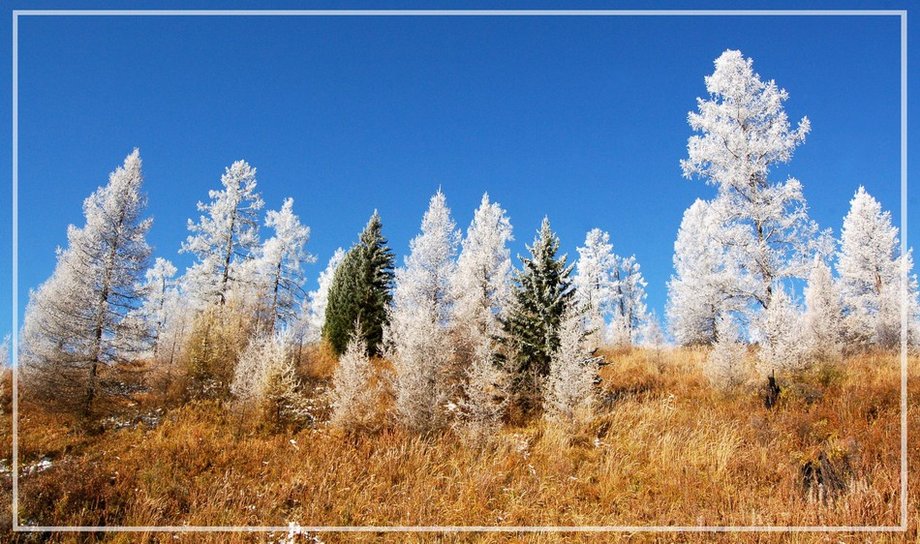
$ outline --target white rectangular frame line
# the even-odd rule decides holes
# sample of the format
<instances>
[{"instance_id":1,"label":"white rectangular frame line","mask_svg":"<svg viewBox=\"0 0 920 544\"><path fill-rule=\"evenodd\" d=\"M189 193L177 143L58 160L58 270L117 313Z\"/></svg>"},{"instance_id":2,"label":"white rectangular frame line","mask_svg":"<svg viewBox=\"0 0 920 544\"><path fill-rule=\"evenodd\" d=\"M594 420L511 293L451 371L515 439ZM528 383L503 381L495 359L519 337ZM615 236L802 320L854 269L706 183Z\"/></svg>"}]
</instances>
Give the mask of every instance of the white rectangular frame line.
<instances>
[{"instance_id":1,"label":"white rectangular frame line","mask_svg":"<svg viewBox=\"0 0 920 544\"><path fill-rule=\"evenodd\" d=\"M901 192L900 222L902 255L907 251L907 10L543 10L430 10L154 10L12 10L12 330L12 523L14 532L233 532L241 533L286 532L291 528L284 526L42 526L20 525L18 511L19 486L18 413L18 299L18 22L20 16L289 16L326 17L373 16L382 17L493 16L510 17L533 16L545 17L562 16L576 17L595 16L890 16L900 18L900 87L901 139L900 158ZM418 532L461 532L546 533L550 532L691 533L723 532L727 533L828 532L906 532L908 528L907 401L907 332L908 318L906 261L902 261L900 362L901 366L900 401L900 524L889 526L518 526L299 526L303 532Z\"/></svg>"}]
</instances>

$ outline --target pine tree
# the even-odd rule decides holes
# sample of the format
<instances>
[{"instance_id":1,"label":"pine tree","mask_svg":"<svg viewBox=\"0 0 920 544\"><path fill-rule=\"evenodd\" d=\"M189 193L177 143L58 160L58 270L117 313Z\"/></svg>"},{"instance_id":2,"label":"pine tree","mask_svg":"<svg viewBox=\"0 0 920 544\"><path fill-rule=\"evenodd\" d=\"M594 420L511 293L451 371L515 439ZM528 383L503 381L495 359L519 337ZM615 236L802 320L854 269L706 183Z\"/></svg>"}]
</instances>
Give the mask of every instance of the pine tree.
<instances>
[{"instance_id":1,"label":"pine tree","mask_svg":"<svg viewBox=\"0 0 920 544\"><path fill-rule=\"evenodd\" d=\"M898 229L892 225L890 212L882 210L881 205L861 185L850 202L850 208L843 222L836 266L840 281L840 290L845 312L844 322L848 345L866 345L878 343L878 332L885 330L879 319L886 289L899 283L900 271L898 259Z\"/></svg>"},{"instance_id":2,"label":"pine tree","mask_svg":"<svg viewBox=\"0 0 920 544\"><path fill-rule=\"evenodd\" d=\"M267 314L266 330L275 330L278 324L286 325L292 322L296 315L296 309L303 296L303 285L305 281L302 272L303 264L315 262L315 257L308 253L305 248L310 236L310 228L302 225L298 217L293 212L293 199L289 198L284 201L281 209L277 211L269 211L266 215L265 226L274 230L275 235L264 242L259 257L255 261L257 268L258 281L266 299L264 303Z\"/></svg>"},{"instance_id":3,"label":"pine tree","mask_svg":"<svg viewBox=\"0 0 920 544\"><path fill-rule=\"evenodd\" d=\"M512 266L508 244L513 239L511 223L505 212L498 203L491 202L485 193L463 240L456 271L450 283L454 298L453 321L455 350L462 381L462 392L456 406L458 420L455 429L468 444L479 445L489 440L500 426L507 402L507 375L496 364L499 348L497 341L502 333L501 318L505 315L511 299Z\"/></svg>"},{"instance_id":4,"label":"pine tree","mask_svg":"<svg viewBox=\"0 0 920 544\"><path fill-rule=\"evenodd\" d=\"M157 357L159 351L164 330L172 316L172 311L175 307L173 299L176 289L174 277L177 271L176 267L168 260L158 257L151 268L146 271L144 283L140 286L140 290L144 295L144 299L138 313L149 331L149 337L152 344L152 356Z\"/></svg>"},{"instance_id":5,"label":"pine tree","mask_svg":"<svg viewBox=\"0 0 920 544\"><path fill-rule=\"evenodd\" d=\"M752 313L769 306L774 285L788 278L804 278L808 273L813 255L830 251L830 238L827 232L819 234L817 225L809 218L801 183L792 177L782 182L770 182L770 167L790 161L795 148L803 142L810 129L809 119L803 118L796 129L792 129L782 104L789 95L773 81L763 82L753 70L753 61L743 57L739 51L726 50L716 61L714 73L704 79L710 99L698 99L698 112L691 112L688 117L691 128L699 133L688 140L688 159L680 161L684 177L698 176L718 188L718 195L712 203L712 210L721 226L722 247L736 274L731 295L746 301L747 310Z\"/></svg>"},{"instance_id":6,"label":"pine tree","mask_svg":"<svg viewBox=\"0 0 920 544\"><path fill-rule=\"evenodd\" d=\"M760 341L758 356L761 374L766 375L771 374L776 370L796 371L805 368L805 345L801 314L781 284L772 290L772 298L766 310L758 316L756 323L756 334Z\"/></svg>"},{"instance_id":7,"label":"pine tree","mask_svg":"<svg viewBox=\"0 0 920 544\"><path fill-rule=\"evenodd\" d=\"M906 305L907 320L906 331L908 346L915 346L920 345L920 298L918 298L918 280L916 275L912 273L913 266L912 253L910 249L898 262L899 271L896 280L884 286L880 295L879 310L875 325L875 341L878 346L888 349L895 349L900 346L902 330L902 309ZM901 290L904 279L903 274L907 276L906 289Z\"/></svg>"},{"instance_id":8,"label":"pine tree","mask_svg":"<svg viewBox=\"0 0 920 544\"><path fill-rule=\"evenodd\" d=\"M805 296L806 309L803 320L806 349L808 356L819 360L833 360L840 356L841 348L841 332L842 309L837 288L833 280L829 267L822 261L816 258L804 292Z\"/></svg>"},{"instance_id":9,"label":"pine tree","mask_svg":"<svg viewBox=\"0 0 920 544\"><path fill-rule=\"evenodd\" d=\"M573 282L578 303L585 309L588 319L586 325L591 332L592 343L598 348L602 343L605 329L619 308L617 304L616 278L618 263L617 257L613 252L613 247L609 240L609 234L596 228L587 233L584 246L577 249L579 256L576 266L576 274Z\"/></svg>"},{"instance_id":10,"label":"pine tree","mask_svg":"<svg viewBox=\"0 0 920 544\"><path fill-rule=\"evenodd\" d=\"M561 320L559 331L559 345L551 356L549 373L544 390L544 414L547 419L569 425L588 420L592 416L596 401L594 390L598 375L600 359L593 356L585 341L585 312L575 304L569 304L566 308Z\"/></svg>"},{"instance_id":11,"label":"pine tree","mask_svg":"<svg viewBox=\"0 0 920 544\"><path fill-rule=\"evenodd\" d=\"M668 300L666 312L670 330L676 342L681 345L709 345L717 341L716 324L721 313L739 309L733 304L732 293L734 284L732 279L738 276L724 258L723 241L720 224L708 202L698 199L685 211L675 242L673 260L675 272L668 283Z\"/></svg>"},{"instance_id":12,"label":"pine tree","mask_svg":"<svg viewBox=\"0 0 920 544\"><path fill-rule=\"evenodd\" d=\"M657 314L653 310L648 316L640 332L641 345L645 347L659 350L666 344L666 338Z\"/></svg>"},{"instance_id":13,"label":"pine tree","mask_svg":"<svg viewBox=\"0 0 920 544\"><path fill-rule=\"evenodd\" d=\"M382 234L382 225L379 214L375 211L361 235L357 244L350 249L336 269L329 291L322 336L338 354L344 353L354 322L360 321L362 328L361 335L367 343L369 356L378 356L383 335L383 329L387 321L387 309L392 298L390 291L394 276L393 269L394 257Z\"/></svg>"},{"instance_id":14,"label":"pine tree","mask_svg":"<svg viewBox=\"0 0 920 544\"><path fill-rule=\"evenodd\" d=\"M740 341L738 330L734 320L730 314L724 313L718 316L716 322L716 340L711 351L707 357L704 368L704 373L713 385L723 390L730 391L747 383L751 378L750 367L746 360L747 346Z\"/></svg>"},{"instance_id":15,"label":"pine tree","mask_svg":"<svg viewBox=\"0 0 920 544\"><path fill-rule=\"evenodd\" d=\"M631 256L627 258L618 258L618 265L614 272L613 284L614 288L614 315L610 326L609 338L612 345L627 346L632 346L636 341L648 317L645 301L646 295L645 289L647 283L642 274L635 256Z\"/></svg>"},{"instance_id":16,"label":"pine tree","mask_svg":"<svg viewBox=\"0 0 920 544\"><path fill-rule=\"evenodd\" d=\"M509 400L508 389L508 374L496 364L496 349L495 340L484 336L479 338L479 344L473 347L463 382L463 395L457 405L458 417L457 429L461 437L471 445L480 445L489 441L501 427L502 419Z\"/></svg>"},{"instance_id":17,"label":"pine tree","mask_svg":"<svg viewBox=\"0 0 920 544\"><path fill-rule=\"evenodd\" d=\"M202 213L198 223L188 220L188 229L191 233L179 252L195 254L196 262L186 273L189 290L202 304L214 304L225 305L232 287L241 281L239 275L241 264L252 259L259 246L259 226L258 213L265 204L256 190L256 169L241 159L226 168L221 180L224 189L209 191L210 202L206 204L199 202L197 207Z\"/></svg>"},{"instance_id":18,"label":"pine tree","mask_svg":"<svg viewBox=\"0 0 920 544\"><path fill-rule=\"evenodd\" d=\"M333 378L332 405L331 424L351 429L369 426L374 419L379 392L373 380L373 367L368 356L366 341L358 334L353 334L348 343L345 353L341 356ZM355 331L360 330L360 325L356 323Z\"/></svg>"},{"instance_id":19,"label":"pine tree","mask_svg":"<svg viewBox=\"0 0 920 544\"><path fill-rule=\"evenodd\" d=\"M440 190L432 198L422 220L421 233L410 242L410 254L406 257L405 265L397 270L394 295L386 335L388 357L393 363L395 371L396 412L400 420L410 429L417 432L428 432L440 426L444 421L442 409L450 395L448 374L453 357L453 347L449 334L454 300L451 284L456 268L455 258L460 237L443 194Z\"/></svg>"},{"instance_id":20,"label":"pine tree","mask_svg":"<svg viewBox=\"0 0 920 544\"><path fill-rule=\"evenodd\" d=\"M451 279L451 292L454 299L453 316L456 348L460 359L469 360L474 352L486 345L493 345L492 340L501 333L500 316L504 315L511 298L511 278L512 268L508 243L513 239L510 221L499 204L491 202L485 193L464 238L455 273Z\"/></svg>"},{"instance_id":21,"label":"pine tree","mask_svg":"<svg viewBox=\"0 0 920 544\"><path fill-rule=\"evenodd\" d=\"M126 392L124 371L136 356L134 349L144 343L147 332L126 318L140 306L143 294L138 284L146 268L150 250L145 238L153 220L141 218L147 201L141 192L142 178L140 153L136 148L125 160L123 165L110 174L108 184L99 188L83 202L83 212L86 222L83 227L70 226L67 233L68 247L58 251L57 264L51 278L32 293L22 332L24 348L24 379L27 390L52 406L75 411L88 420L97 414L106 402Z\"/></svg>"},{"instance_id":22,"label":"pine tree","mask_svg":"<svg viewBox=\"0 0 920 544\"><path fill-rule=\"evenodd\" d=\"M536 408L535 398L539 393L541 380L549 374L551 356L559 346L559 329L563 314L574 292L570 278L573 267L567 264L565 255L557 258L556 254L559 248L559 239L551 229L548 218L544 218L533 245L528 247L531 257L521 257L522 270L517 273L514 297L508 316L503 321L503 328L506 335L504 341L508 346L510 353L509 370L513 376L513 388L522 407L526 410Z\"/></svg>"}]
</instances>

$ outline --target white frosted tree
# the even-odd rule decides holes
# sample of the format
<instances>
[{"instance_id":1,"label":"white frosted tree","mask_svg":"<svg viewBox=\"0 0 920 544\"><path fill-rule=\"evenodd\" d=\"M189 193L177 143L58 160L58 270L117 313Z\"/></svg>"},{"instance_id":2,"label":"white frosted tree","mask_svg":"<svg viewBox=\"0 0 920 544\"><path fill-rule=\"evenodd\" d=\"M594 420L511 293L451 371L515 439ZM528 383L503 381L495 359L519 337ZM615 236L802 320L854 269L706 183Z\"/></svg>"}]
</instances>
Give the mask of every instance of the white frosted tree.
<instances>
[{"instance_id":1,"label":"white frosted tree","mask_svg":"<svg viewBox=\"0 0 920 544\"><path fill-rule=\"evenodd\" d=\"M274 235L263 243L258 257L254 262L257 269L257 280L260 286L266 314L266 330L275 330L278 325L288 325L294 320L299 303L303 297L303 285L305 281L302 271L302 265L315 262L315 257L307 252L306 248L310 235L309 227L302 225L298 217L293 211L293 198L287 198L279 211L271 210L266 215L265 226L274 230Z\"/></svg>"},{"instance_id":2,"label":"white frosted tree","mask_svg":"<svg viewBox=\"0 0 920 544\"><path fill-rule=\"evenodd\" d=\"M658 350L662 348L666 343L666 338L658 316L655 312L650 312L641 330L640 337L642 346Z\"/></svg>"},{"instance_id":3,"label":"white frosted tree","mask_svg":"<svg viewBox=\"0 0 920 544\"><path fill-rule=\"evenodd\" d=\"M809 357L824 360L836 359L840 355L841 345L842 308L838 291L831 274L830 268L821 260L816 258L804 290L806 310L803 319L803 332L805 336L805 348Z\"/></svg>"},{"instance_id":4,"label":"white frosted tree","mask_svg":"<svg viewBox=\"0 0 920 544\"><path fill-rule=\"evenodd\" d=\"M501 331L500 319L511 299L512 268L508 243L513 240L511 224L505 212L498 203L491 202L485 193L462 242L455 272L451 278L450 290L453 301L452 315L458 352L461 358L466 358L485 344L490 344Z\"/></svg>"},{"instance_id":5,"label":"white frosted tree","mask_svg":"<svg viewBox=\"0 0 920 544\"><path fill-rule=\"evenodd\" d=\"M576 273L573 280L575 288L575 299L585 310L587 318L586 326L590 332L591 343L596 347L602 344L605 327L617 310L619 300L618 285L615 279L617 275L618 261L610 242L608 233L596 228L587 233L584 246L577 248L579 257L576 263Z\"/></svg>"},{"instance_id":6,"label":"white frosted tree","mask_svg":"<svg viewBox=\"0 0 920 544\"><path fill-rule=\"evenodd\" d=\"M463 396L458 405L458 423L457 428L462 438L475 445L488 442L500 429L505 410L510 400L509 389L510 376L496 365L494 340L482 337L470 354L470 361L465 370Z\"/></svg>"},{"instance_id":7,"label":"white frosted tree","mask_svg":"<svg viewBox=\"0 0 920 544\"><path fill-rule=\"evenodd\" d=\"M675 271L668 283L668 301L666 311L670 331L678 345L705 345L714 343L718 337L716 324L721 313L735 309L732 298L733 278L737 277L732 268L732 263L726 263L720 232L721 225L707 201L697 199L684 213L674 246L673 262Z\"/></svg>"},{"instance_id":8,"label":"white frosted tree","mask_svg":"<svg viewBox=\"0 0 920 544\"><path fill-rule=\"evenodd\" d=\"M188 296L183 290L180 282L174 280L164 293L160 324L157 331L154 358L154 362L156 366L154 380L159 380L161 388L164 393L168 390L172 382L180 356L184 353L195 315Z\"/></svg>"},{"instance_id":9,"label":"white frosted tree","mask_svg":"<svg viewBox=\"0 0 920 544\"><path fill-rule=\"evenodd\" d=\"M23 326L23 375L27 391L56 406L75 411L87 419L97 415L105 402L123 394L128 374L124 372L137 355L135 350L145 342L147 332L132 319L127 319L141 304L143 296L139 283L147 267L150 250L145 238L153 220L142 217L147 200L141 189L143 179L139 152L136 148L110 176L108 183L95 191L83 203L84 227L68 226L68 247L58 250L57 263L53 275L31 295Z\"/></svg>"},{"instance_id":10,"label":"white frosted tree","mask_svg":"<svg viewBox=\"0 0 920 544\"><path fill-rule=\"evenodd\" d=\"M636 343L642 328L648 316L645 302L646 296L645 288L647 283L642 274L635 256L624 258L618 258L618 265L614 272L614 308L613 317L608 328L608 339L611 344L619 346L630 346Z\"/></svg>"},{"instance_id":11,"label":"white frosted tree","mask_svg":"<svg viewBox=\"0 0 920 544\"><path fill-rule=\"evenodd\" d=\"M507 376L496 367L497 339L502 333L501 319L511 301L512 291L512 268L508 243L513 240L511 223L501 206L489 200L485 193L462 242L455 272L451 280L451 288L454 301L452 316L453 337L458 370L463 384L462 397L459 401L459 430L464 438L477 444L489 438L500 425L507 400Z\"/></svg>"},{"instance_id":12,"label":"white frosted tree","mask_svg":"<svg viewBox=\"0 0 920 544\"><path fill-rule=\"evenodd\" d=\"M385 336L388 355L396 370L395 388L397 417L410 429L417 432L427 432L443 424L443 409L450 395L447 376L453 356L453 347L449 337L450 323L454 300L450 284L456 269L455 259L460 235L451 216L444 194L439 190L432 198L422 220L421 231L410 243L410 254L406 257L404 266L396 271L394 295Z\"/></svg>"},{"instance_id":13,"label":"white frosted tree","mask_svg":"<svg viewBox=\"0 0 920 544\"><path fill-rule=\"evenodd\" d=\"M550 371L544 387L544 414L547 419L565 424L584 422L592 417L596 401L594 390L599 370L599 359L591 355L591 350L585 340L585 322L584 309L575 304L570 304L564 312L559 331L559 344L550 361Z\"/></svg>"},{"instance_id":14,"label":"white frosted tree","mask_svg":"<svg viewBox=\"0 0 920 544\"><path fill-rule=\"evenodd\" d=\"M10 359L11 361L10 352L11 347L10 344L10 340L11 336L7 334L0 343L0 371L5 371L10 365Z\"/></svg>"},{"instance_id":15,"label":"white frosted tree","mask_svg":"<svg viewBox=\"0 0 920 544\"><path fill-rule=\"evenodd\" d=\"M759 367L762 375L772 374L776 370L796 371L805 368L806 345L801 313L782 286L774 287L770 306L757 317L755 334L760 344L758 355Z\"/></svg>"},{"instance_id":16,"label":"white frosted tree","mask_svg":"<svg viewBox=\"0 0 920 544\"><path fill-rule=\"evenodd\" d=\"M177 272L176 268L169 260L158 257L151 268L146 271L145 280L140 287L140 291L144 296L144 300L138 311L139 316L143 321L148 330L151 344L151 352L154 359L158 356L161 343L161 336L171 317L171 311L176 305L169 299L176 295L176 283L174 278Z\"/></svg>"},{"instance_id":17,"label":"white frosted tree","mask_svg":"<svg viewBox=\"0 0 920 544\"><path fill-rule=\"evenodd\" d=\"M183 244L180 252L194 254L197 262L185 273L190 294L203 304L225 305L231 288L239 282L242 263L252 259L259 246L259 223L258 214L264 203L256 188L256 169L241 159L227 168L221 178L222 189L209 191L210 203L199 202L197 206L202 214L197 223L188 219L188 229L191 233Z\"/></svg>"},{"instance_id":18,"label":"white frosted tree","mask_svg":"<svg viewBox=\"0 0 920 544\"><path fill-rule=\"evenodd\" d=\"M912 274L913 264L912 255L910 251L903 258L898 260L899 268L903 264L905 268L903 272L899 269L898 276L894 281L883 286L880 295L879 310L875 325L875 341L877 345L887 349L900 347L902 328L902 310L906 309L907 317L906 332L908 345L917 346L920 341L920 299L918 299L918 282L916 274ZM906 289L902 290L902 284L904 280L902 273L907 273L907 280Z\"/></svg>"},{"instance_id":19,"label":"white frosted tree","mask_svg":"<svg viewBox=\"0 0 920 544\"><path fill-rule=\"evenodd\" d=\"M885 327L880 318L886 292L896 292L900 276L900 264L898 258L898 229L892 225L890 212L883 210L880 203L867 192L861 185L851 200L849 212L844 219L836 265L845 314L844 323L848 343L852 345L876 344L890 336L884 332ZM886 338L877 338L880 331Z\"/></svg>"},{"instance_id":20,"label":"white frosted tree","mask_svg":"<svg viewBox=\"0 0 920 544\"><path fill-rule=\"evenodd\" d=\"M704 368L704 373L713 385L721 389L729 391L745 384L751 379L751 369L746 358L747 354L747 346L740 340L737 326L730 314L720 314L716 320L716 340L713 345L712 351L708 354Z\"/></svg>"},{"instance_id":21,"label":"white frosted tree","mask_svg":"<svg viewBox=\"0 0 920 544\"><path fill-rule=\"evenodd\" d=\"M347 345L345 353L341 356L333 377L332 404L331 422L340 427L352 429L365 427L372 423L375 416L379 392L374 382L374 372L368 355L366 342L361 335L353 333Z\"/></svg>"},{"instance_id":22,"label":"white frosted tree","mask_svg":"<svg viewBox=\"0 0 920 544\"><path fill-rule=\"evenodd\" d=\"M688 157L680 162L686 178L698 177L717 188L718 194L712 205L712 211L724 228L720 229L721 247L737 273L731 295L746 300L749 314L770 306L774 284L789 278L803 278L808 274L813 255L830 251L828 233L819 233L817 225L810 218L800 182L792 177L778 183L769 179L771 166L788 162L811 128L806 117L792 130L783 103L789 95L772 80L764 82L753 70L753 62L738 51L727 50L715 60L715 71L704 79L710 97L697 99L698 111L688 114L688 123L697 134L688 139Z\"/></svg>"},{"instance_id":23,"label":"white frosted tree","mask_svg":"<svg viewBox=\"0 0 920 544\"><path fill-rule=\"evenodd\" d=\"M230 388L231 394L244 406L258 409L266 422L277 424L297 419L301 416L303 407L299 393L300 383L296 370L290 339L284 331L256 336L251 339L240 356Z\"/></svg>"},{"instance_id":24,"label":"white frosted tree","mask_svg":"<svg viewBox=\"0 0 920 544\"><path fill-rule=\"evenodd\" d=\"M325 316L329 292L336 270L344 258L346 252L341 248L337 248L328 262L327 266L320 274L318 280L318 288L308 294L309 304L309 312L307 317L308 329L309 330L308 337L311 341L318 341L325 322Z\"/></svg>"}]
</instances>

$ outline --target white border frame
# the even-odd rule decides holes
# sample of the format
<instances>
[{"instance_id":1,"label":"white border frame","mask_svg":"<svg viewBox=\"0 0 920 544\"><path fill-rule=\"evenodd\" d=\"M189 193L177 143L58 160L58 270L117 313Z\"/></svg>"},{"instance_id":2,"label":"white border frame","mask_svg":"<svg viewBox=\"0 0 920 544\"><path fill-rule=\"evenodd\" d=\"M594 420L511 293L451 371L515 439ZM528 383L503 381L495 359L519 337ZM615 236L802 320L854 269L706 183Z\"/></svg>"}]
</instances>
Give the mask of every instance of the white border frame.
<instances>
[{"instance_id":1,"label":"white border frame","mask_svg":"<svg viewBox=\"0 0 920 544\"><path fill-rule=\"evenodd\" d=\"M326 17L359 16L693 16L897 16L900 20L901 135L900 162L901 186L901 253L907 253L907 10L170 10L14 10L12 14L12 315L12 331L18 331L18 73L18 17L23 16L321 16ZM405 532L424 533L433 532L456 533L462 532L531 533L570 532L669 533L840 532L906 532L908 528L907 403L907 330L908 318L906 261L902 261L901 348L901 381L900 524L891 526L518 526L312 526L296 527L299 532L369 532L378 533ZM232 532L241 533L288 532L292 528L287 526L32 526L19 524L18 500L19 468L18 433L18 333L12 335L12 527L14 532Z\"/></svg>"}]
</instances>

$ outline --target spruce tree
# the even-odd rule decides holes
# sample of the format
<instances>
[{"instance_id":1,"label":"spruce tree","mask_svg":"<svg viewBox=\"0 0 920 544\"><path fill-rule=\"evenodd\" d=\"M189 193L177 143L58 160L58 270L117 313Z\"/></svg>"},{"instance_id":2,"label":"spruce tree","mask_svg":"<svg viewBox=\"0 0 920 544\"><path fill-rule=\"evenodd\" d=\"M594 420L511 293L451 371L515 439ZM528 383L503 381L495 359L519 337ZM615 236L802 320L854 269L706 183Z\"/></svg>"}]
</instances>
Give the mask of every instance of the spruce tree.
<instances>
[{"instance_id":1,"label":"spruce tree","mask_svg":"<svg viewBox=\"0 0 920 544\"><path fill-rule=\"evenodd\" d=\"M388 307L392 296L390 290L394 275L394 256L382 234L382 222L376 209L360 236L358 243L350 249L336 270L329 291L322 337L340 354L345 352L355 322L360 321L362 329L361 336L367 344L368 353L372 356L379 354Z\"/></svg>"},{"instance_id":2,"label":"spruce tree","mask_svg":"<svg viewBox=\"0 0 920 544\"><path fill-rule=\"evenodd\" d=\"M533 245L527 247L531 254L529 258L521 257L522 269L516 275L514 298L508 317L503 320L503 327L510 353L509 369L514 375L513 386L523 408L528 409L536 405L525 399L538 393L540 381L548 375L552 356L559 346L559 329L563 314L574 292L571 277L573 266L568 264L566 255L557 258L559 239L551 229L549 219L545 217Z\"/></svg>"}]
</instances>

